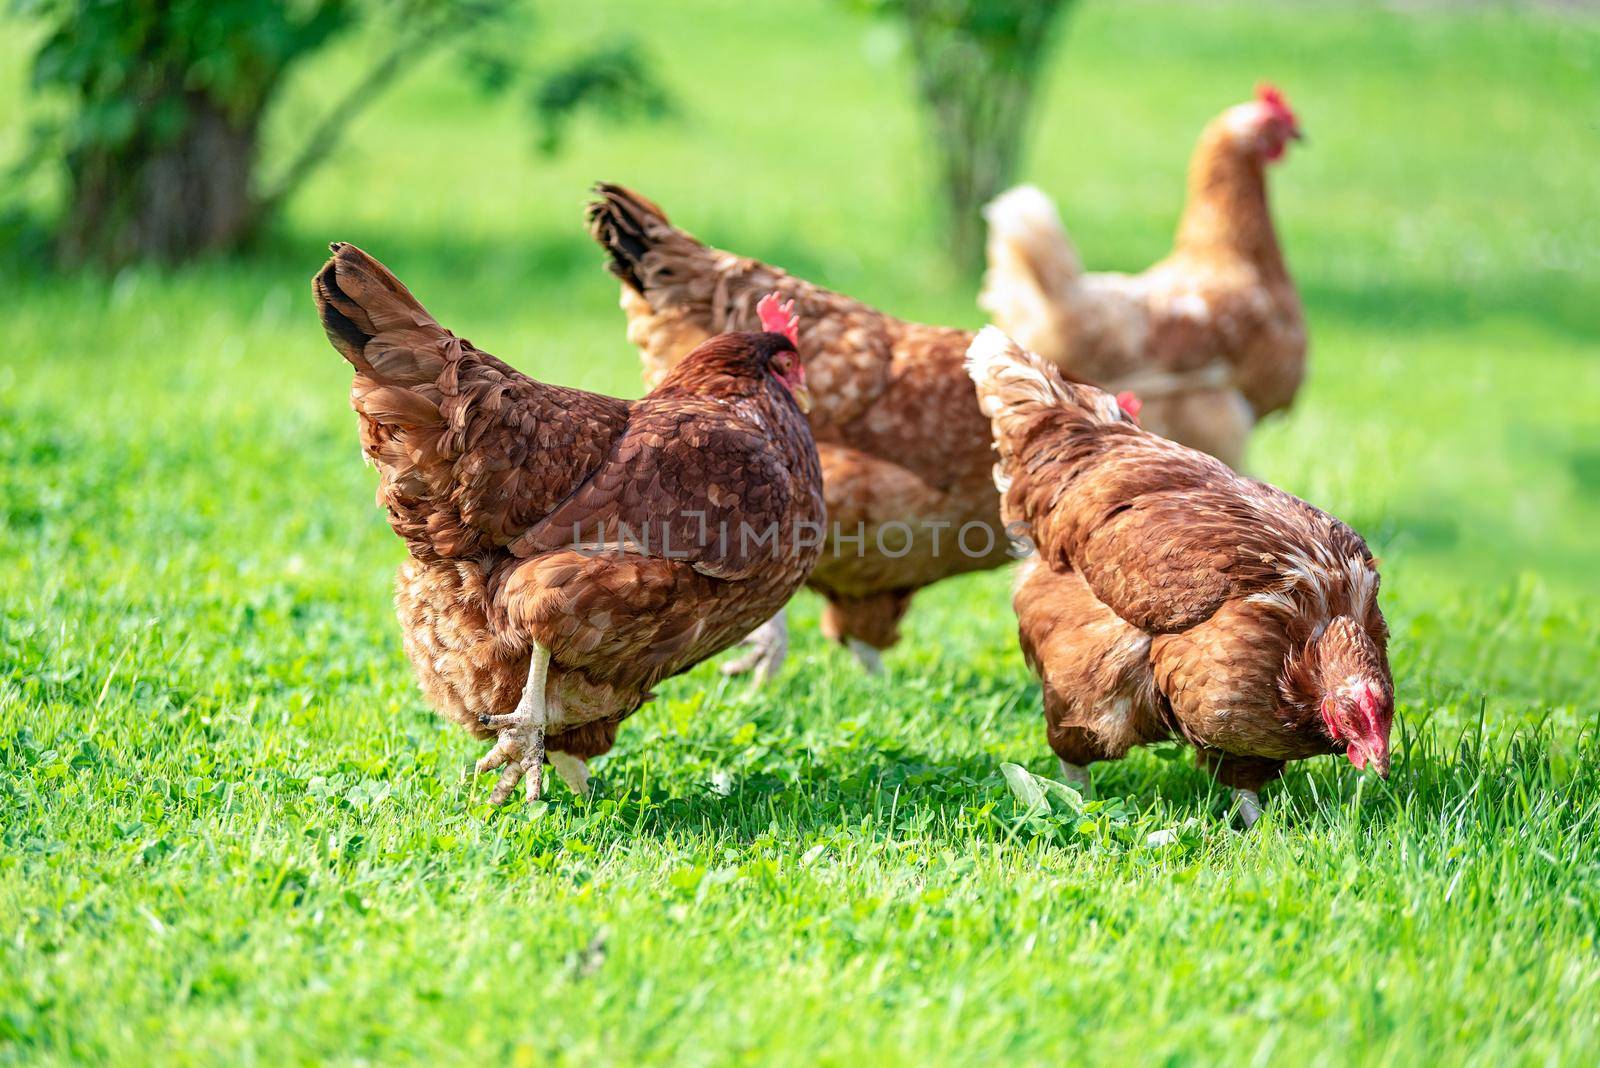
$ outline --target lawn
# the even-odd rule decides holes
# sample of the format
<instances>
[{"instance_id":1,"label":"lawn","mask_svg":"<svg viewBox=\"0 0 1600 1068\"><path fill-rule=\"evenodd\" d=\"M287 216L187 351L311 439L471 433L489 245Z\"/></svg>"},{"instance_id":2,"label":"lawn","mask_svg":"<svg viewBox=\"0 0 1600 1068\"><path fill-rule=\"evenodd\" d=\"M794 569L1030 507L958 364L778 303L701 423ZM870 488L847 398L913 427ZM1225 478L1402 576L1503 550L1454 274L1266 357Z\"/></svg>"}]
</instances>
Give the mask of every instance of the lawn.
<instances>
[{"instance_id":1,"label":"lawn","mask_svg":"<svg viewBox=\"0 0 1600 1068\"><path fill-rule=\"evenodd\" d=\"M643 37L680 102L676 120L648 128L583 123L563 157L544 161L513 104L486 104L447 63L427 63L366 116L258 252L245 259L101 278L55 275L14 249L0 257L0 960L0 1062L235 1065L440 1059L492 1063L1028 1063L1591 1064L1600 1059L1600 222L1600 20L1564 9L1083 3L1072 19L1040 113L1026 175L1054 193L1089 264L1137 270L1167 248L1192 138L1207 118L1269 77L1295 102L1312 140L1274 175L1275 207L1311 320L1313 377L1295 410L1253 441L1251 469L1352 521L1382 555L1398 702L1395 771L1386 783L1329 758L1293 766L1249 835L1230 826L1224 799L1176 748L1093 769L1099 801L1081 813L1020 814L999 765L1053 772L1000 572L947 583L920 597L884 680L869 679L816 634L817 599L797 600L794 655L776 685L757 693L703 665L628 722L586 805L557 785L546 802L488 809L489 784L462 777L482 747L433 717L410 676L391 611L391 575L403 552L374 506L346 398L350 372L321 336L307 288L329 239L353 240L390 264L444 322L542 378L633 395L640 389L611 282L579 226L584 188L597 177L637 184L698 234L919 319L976 325L975 282L946 268L902 56L891 33L839 4L628 3L545 5L544 25L564 44L627 28ZM280 154L353 68L335 55L298 79L271 137ZM0 42L0 153L20 145L26 34Z\"/></svg>"}]
</instances>

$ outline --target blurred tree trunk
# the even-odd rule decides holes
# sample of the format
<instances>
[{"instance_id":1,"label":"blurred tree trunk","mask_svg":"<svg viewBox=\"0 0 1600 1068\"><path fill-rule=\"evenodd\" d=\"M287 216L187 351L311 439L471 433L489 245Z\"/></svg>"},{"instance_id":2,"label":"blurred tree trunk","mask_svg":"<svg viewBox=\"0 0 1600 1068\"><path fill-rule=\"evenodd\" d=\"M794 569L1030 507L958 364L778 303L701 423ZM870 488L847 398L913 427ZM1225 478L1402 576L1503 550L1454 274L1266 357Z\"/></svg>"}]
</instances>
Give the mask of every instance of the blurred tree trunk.
<instances>
[{"instance_id":1,"label":"blurred tree trunk","mask_svg":"<svg viewBox=\"0 0 1600 1068\"><path fill-rule=\"evenodd\" d=\"M961 269L976 269L982 265L984 237L981 208L1015 179L1039 77L1059 15L1071 0L896 0L892 5L905 19L915 65L918 91L927 113L950 230L952 253Z\"/></svg>"},{"instance_id":2,"label":"blurred tree trunk","mask_svg":"<svg viewBox=\"0 0 1600 1068\"><path fill-rule=\"evenodd\" d=\"M160 104L178 118L173 133L163 137L149 130L119 144L93 143L82 145L66 159L68 204L58 236L58 253L65 262L118 264L139 260L178 262L202 253L234 247L248 236L259 218L252 187L264 99L244 109L223 107L198 92L176 92Z\"/></svg>"},{"instance_id":3,"label":"blurred tree trunk","mask_svg":"<svg viewBox=\"0 0 1600 1068\"><path fill-rule=\"evenodd\" d=\"M169 0L30 0L25 9L48 28L33 58L32 87L64 95L68 105L59 119L46 125L30 159L64 161L66 202L55 236L58 257L70 264L94 263L112 267L143 260L177 263L207 252L231 250L249 238L338 147L350 121L432 51L464 40L462 68L474 70L485 89L504 89L529 66L516 26L531 13L518 0L236 0L176 3ZM542 147L554 151L567 124L586 107L616 119L667 114L669 100L630 41L615 40L551 66L528 85L530 111L542 127ZM261 179L258 156L263 121L290 71L342 34L371 29L388 43L356 81L332 100L323 92L323 118L307 130L301 147L270 183Z\"/></svg>"},{"instance_id":4,"label":"blurred tree trunk","mask_svg":"<svg viewBox=\"0 0 1600 1068\"><path fill-rule=\"evenodd\" d=\"M290 69L356 23L356 0L230 0L214 3L176 3L164 0L33 0L28 9L49 28L33 57L32 88L61 95L66 103L51 133L64 168L65 204L56 232L57 257L70 264L94 263L112 267L139 260L176 262L241 244L261 220L263 205L255 185L262 119Z\"/></svg>"}]
</instances>

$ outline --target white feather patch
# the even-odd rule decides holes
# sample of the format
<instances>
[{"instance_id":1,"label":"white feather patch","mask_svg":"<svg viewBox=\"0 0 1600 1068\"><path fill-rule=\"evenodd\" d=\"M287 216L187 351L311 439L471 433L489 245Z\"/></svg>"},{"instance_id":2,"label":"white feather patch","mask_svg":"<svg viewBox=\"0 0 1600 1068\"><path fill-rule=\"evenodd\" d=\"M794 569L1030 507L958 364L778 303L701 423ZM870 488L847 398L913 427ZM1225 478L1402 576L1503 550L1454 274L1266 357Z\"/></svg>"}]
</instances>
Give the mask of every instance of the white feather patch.
<instances>
[{"instance_id":1,"label":"white feather patch","mask_svg":"<svg viewBox=\"0 0 1600 1068\"><path fill-rule=\"evenodd\" d=\"M1024 184L1006 190L983 207L982 214L991 227L1004 231L1026 231L1043 227L1061 229L1062 225L1054 204L1044 192L1034 185Z\"/></svg>"},{"instance_id":2,"label":"white feather patch","mask_svg":"<svg viewBox=\"0 0 1600 1068\"><path fill-rule=\"evenodd\" d=\"M997 376L1000 367L1016 363L1016 356L1022 349L996 326L989 325L980 330L968 347L964 363L965 369L974 382L980 386L986 385Z\"/></svg>"},{"instance_id":3,"label":"white feather patch","mask_svg":"<svg viewBox=\"0 0 1600 1068\"><path fill-rule=\"evenodd\" d=\"M1334 615L1332 603L1342 599L1350 611L1361 611L1376 594L1377 574L1360 556L1352 556L1342 562L1331 556L1323 546L1317 545L1310 556L1296 551L1287 552L1277 557L1283 579L1275 589L1254 594L1246 598L1247 602L1291 612L1308 609L1325 622Z\"/></svg>"},{"instance_id":4,"label":"white feather patch","mask_svg":"<svg viewBox=\"0 0 1600 1068\"><path fill-rule=\"evenodd\" d=\"M987 416L994 418L1016 403L1030 401L1048 407L1084 408L1103 419L1113 421L1120 420L1121 414L1114 397L1092 388L1073 390L1052 366L1038 356L1024 349L997 327L990 325L980 331L967 350L965 368L979 390L980 404Z\"/></svg>"}]
</instances>

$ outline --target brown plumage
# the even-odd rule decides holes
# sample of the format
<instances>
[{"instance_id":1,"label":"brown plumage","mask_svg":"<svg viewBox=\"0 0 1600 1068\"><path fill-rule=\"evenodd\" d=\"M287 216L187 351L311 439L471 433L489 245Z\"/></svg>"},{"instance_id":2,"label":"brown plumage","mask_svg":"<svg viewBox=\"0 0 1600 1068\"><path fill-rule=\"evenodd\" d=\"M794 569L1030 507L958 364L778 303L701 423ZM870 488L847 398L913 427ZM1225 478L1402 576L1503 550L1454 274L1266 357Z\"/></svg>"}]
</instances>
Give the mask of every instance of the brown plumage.
<instances>
[{"instance_id":1,"label":"brown plumage","mask_svg":"<svg viewBox=\"0 0 1600 1068\"><path fill-rule=\"evenodd\" d=\"M1377 602L1378 574L1365 542L1344 523L1274 487L1236 474L1214 458L1149 433L1128 420L1110 396L1093 387L1067 383L1050 364L990 327L974 343L968 365L984 409L992 418L1005 516L1026 523L1038 550L1019 581L1014 598L1025 657L1042 681L1049 743L1067 767L1118 758L1132 746L1178 735L1192 742L1222 783L1251 792L1278 775L1287 760L1344 750L1359 768L1369 762L1386 775L1393 689L1386 654L1387 629Z\"/></svg>"},{"instance_id":2,"label":"brown plumage","mask_svg":"<svg viewBox=\"0 0 1600 1068\"><path fill-rule=\"evenodd\" d=\"M806 329L798 346L817 401L811 415L824 475L830 538L809 583L827 598L824 633L853 647L869 662L899 639L898 624L917 589L956 574L995 567L1009 559L990 471L989 430L961 364L972 333L903 321L792 276L771 265L711 248L671 224L658 206L623 187L602 184L589 211L591 233L610 255L609 269L621 280L628 339L641 349L647 383L659 382L697 343L721 330L748 328L758 298L773 289L794 300ZM968 527L964 549L957 538Z\"/></svg>"},{"instance_id":3,"label":"brown plumage","mask_svg":"<svg viewBox=\"0 0 1600 1068\"><path fill-rule=\"evenodd\" d=\"M800 372L792 341L778 333L725 334L705 340L648 397L630 402L535 381L439 326L387 269L352 245L337 244L313 283L327 337L356 370L351 395L366 456L379 470L378 500L411 553L399 572L397 603L406 651L438 710L484 738L497 733L500 741L480 769L507 766L494 798L502 801L525 772L530 794L538 794L545 745L565 778L582 786L582 760L610 749L618 723L651 697L655 684L724 649L780 608L807 576L819 551L804 526L822 521L821 475L811 433L793 395Z\"/></svg>"},{"instance_id":4,"label":"brown plumage","mask_svg":"<svg viewBox=\"0 0 1600 1068\"><path fill-rule=\"evenodd\" d=\"M1300 301L1283 259L1268 207L1265 170L1300 133L1293 114L1273 90L1263 89L1256 100L1228 109L1204 129L1190 164L1187 203L1171 255L1141 274L1085 273L1052 203L1039 189L1027 185L1008 191L987 207L989 265L979 302L1001 329L1069 374L1112 390L1132 390L1142 401L1140 425L1238 466L1251 428L1259 418L1290 406L1304 376L1307 337Z\"/></svg>"}]
</instances>

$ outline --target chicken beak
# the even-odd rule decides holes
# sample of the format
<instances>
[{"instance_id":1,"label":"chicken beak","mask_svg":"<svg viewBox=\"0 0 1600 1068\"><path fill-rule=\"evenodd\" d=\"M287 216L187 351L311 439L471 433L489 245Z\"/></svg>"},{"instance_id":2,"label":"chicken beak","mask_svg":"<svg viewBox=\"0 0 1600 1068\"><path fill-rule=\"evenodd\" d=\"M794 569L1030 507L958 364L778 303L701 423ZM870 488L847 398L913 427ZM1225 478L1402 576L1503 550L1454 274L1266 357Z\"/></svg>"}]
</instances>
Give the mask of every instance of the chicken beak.
<instances>
[{"instance_id":1,"label":"chicken beak","mask_svg":"<svg viewBox=\"0 0 1600 1068\"><path fill-rule=\"evenodd\" d=\"M813 398L808 386L804 381L790 383L790 390L799 409L804 414L809 414L813 406Z\"/></svg>"},{"instance_id":2,"label":"chicken beak","mask_svg":"<svg viewBox=\"0 0 1600 1068\"><path fill-rule=\"evenodd\" d=\"M1290 133L1290 137L1294 140L1303 144L1307 144L1307 138L1303 131L1297 126L1291 128Z\"/></svg>"},{"instance_id":3,"label":"chicken beak","mask_svg":"<svg viewBox=\"0 0 1600 1068\"><path fill-rule=\"evenodd\" d=\"M1347 747L1346 754L1351 763L1359 770L1365 770L1369 765L1381 777L1387 779L1390 771L1390 756L1385 742L1375 742L1369 747L1365 742L1353 741Z\"/></svg>"}]
</instances>

